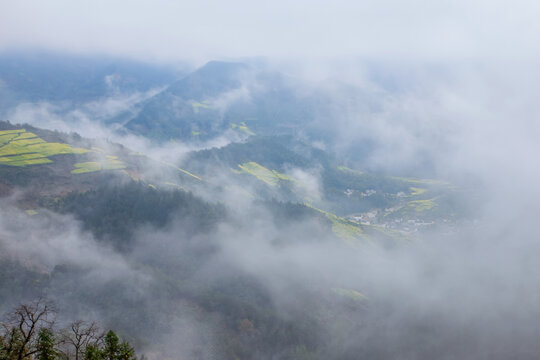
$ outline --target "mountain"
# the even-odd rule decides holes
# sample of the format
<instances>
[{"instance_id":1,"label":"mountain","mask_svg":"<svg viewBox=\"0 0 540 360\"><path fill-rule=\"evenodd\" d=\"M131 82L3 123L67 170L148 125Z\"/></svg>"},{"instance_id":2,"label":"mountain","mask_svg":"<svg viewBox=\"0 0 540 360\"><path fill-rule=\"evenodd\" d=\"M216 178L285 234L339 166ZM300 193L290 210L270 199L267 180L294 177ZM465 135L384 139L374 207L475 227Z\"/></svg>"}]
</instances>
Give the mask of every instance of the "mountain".
<instances>
[{"instance_id":1,"label":"mountain","mask_svg":"<svg viewBox=\"0 0 540 360\"><path fill-rule=\"evenodd\" d=\"M145 91L166 86L183 76L185 72L181 69L186 67L181 65L176 67L149 64L126 59L109 57L97 56L70 55L47 52L1 52L0 57L0 111L4 112L22 102L41 102L64 103L68 102L72 105L98 100L118 94L126 94Z\"/></svg>"},{"instance_id":2,"label":"mountain","mask_svg":"<svg viewBox=\"0 0 540 360\"><path fill-rule=\"evenodd\" d=\"M468 219L467 206L474 198L470 193L442 180L400 177L367 171L350 163L325 142L317 120L329 116L335 107L323 91L306 91L300 81L249 63L212 62L173 81L170 73L153 76L151 68L133 68L134 82L119 80L120 91L142 91L158 85L164 88L158 93L135 104L129 111L111 119L92 119L87 128L112 124L138 139L151 140L147 155L108 140L61 132L24 124L0 123L0 311L25 299L44 297L55 301L64 316L58 323L68 323L77 318L101 319L106 326L117 330L139 349L156 358L178 358L178 352L195 359L354 359L384 353L376 342L358 340L361 333L383 338L387 329L379 325L391 307L403 304L392 292L390 306L374 280L364 276L365 265L373 261L382 272L400 272L399 264L367 256L371 248L403 251L435 228L451 231ZM122 73L121 79L129 79L130 65L115 70L92 63L92 71L77 67L45 73L46 61L36 72L39 85L33 86L31 65L21 63L25 71L6 78L13 98L5 101L61 101L85 102L110 94L111 89L101 87L106 74ZM47 77L62 73L71 80L61 84L50 83L58 92L47 86ZM233 133L226 145L210 146L203 141ZM404 315L407 328L416 328L416 317ZM183 156L173 156L194 144L198 145Z\"/></svg>"},{"instance_id":3,"label":"mountain","mask_svg":"<svg viewBox=\"0 0 540 360\"><path fill-rule=\"evenodd\" d=\"M144 102L136 116L125 123L125 128L133 132L157 139L166 140L177 138L190 138L194 136L208 134L214 135L223 130L223 126L219 122L219 111L211 108L208 101L223 93L237 89L242 85L239 79L241 72L247 69L247 65L236 63L211 62L183 78L173 83L164 91Z\"/></svg>"},{"instance_id":4,"label":"mountain","mask_svg":"<svg viewBox=\"0 0 540 360\"><path fill-rule=\"evenodd\" d=\"M294 133L300 124L310 123L316 112L320 112L321 96L301 94L298 82L281 74L253 65L240 63L212 61L183 78L171 84L166 90L142 103L136 117L129 119L121 115L117 120L125 123L125 128L131 131L161 141L170 139L199 140L209 139L220 135L230 129L248 135L256 133L265 134Z\"/></svg>"},{"instance_id":5,"label":"mountain","mask_svg":"<svg viewBox=\"0 0 540 360\"><path fill-rule=\"evenodd\" d=\"M183 78L171 84L167 89L167 93L186 99L204 99L216 97L225 92L233 90L242 86L242 76L249 72L250 68L247 64L232 62L211 61Z\"/></svg>"}]
</instances>

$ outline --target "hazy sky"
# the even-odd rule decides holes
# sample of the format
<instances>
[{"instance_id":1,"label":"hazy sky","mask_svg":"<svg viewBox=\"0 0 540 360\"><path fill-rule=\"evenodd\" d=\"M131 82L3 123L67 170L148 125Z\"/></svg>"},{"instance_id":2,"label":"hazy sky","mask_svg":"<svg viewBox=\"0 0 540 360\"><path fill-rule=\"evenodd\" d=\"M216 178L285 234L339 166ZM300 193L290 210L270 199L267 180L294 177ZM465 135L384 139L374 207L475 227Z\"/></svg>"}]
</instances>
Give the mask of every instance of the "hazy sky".
<instances>
[{"instance_id":1,"label":"hazy sky","mask_svg":"<svg viewBox=\"0 0 540 360\"><path fill-rule=\"evenodd\" d=\"M353 56L394 58L464 60L495 57L529 59L540 54L540 45L535 35L540 33L540 24L537 20L540 4L534 1L468 0L331 0L282 0L266 1L240 0L219 1L213 0L185 1L151 0L103 0L83 1L61 0L0 0L0 49L35 46L60 50L102 52L162 60L192 59L202 61L209 58L250 56L293 57L338 57Z\"/></svg>"}]
</instances>

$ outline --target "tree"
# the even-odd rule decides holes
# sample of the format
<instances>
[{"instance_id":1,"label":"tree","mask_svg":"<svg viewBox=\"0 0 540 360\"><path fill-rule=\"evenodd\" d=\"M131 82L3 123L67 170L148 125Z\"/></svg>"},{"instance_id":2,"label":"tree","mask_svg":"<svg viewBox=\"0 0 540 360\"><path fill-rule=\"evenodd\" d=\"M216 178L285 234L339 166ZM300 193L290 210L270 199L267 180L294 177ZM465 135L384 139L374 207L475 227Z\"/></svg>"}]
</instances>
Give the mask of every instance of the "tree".
<instances>
[{"instance_id":1,"label":"tree","mask_svg":"<svg viewBox=\"0 0 540 360\"><path fill-rule=\"evenodd\" d=\"M98 325L94 322L89 323L81 320L78 320L71 324L71 326L61 331L61 335L62 343L68 347L65 352L65 355L69 357L73 354L74 360L78 360L83 359L89 346L93 346L97 348L103 340L104 334Z\"/></svg>"},{"instance_id":2,"label":"tree","mask_svg":"<svg viewBox=\"0 0 540 360\"><path fill-rule=\"evenodd\" d=\"M51 303L41 298L26 304L19 305L8 317L7 322L2 324L2 352L4 357L0 359L19 360L31 358L39 352L38 346L40 335L42 329L51 329L54 323L56 313Z\"/></svg>"},{"instance_id":3,"label":"tree","mask_svg":"<svg viewBox=\"0 0 540 360\"><path fill-rule=\"evenodd\" d=\"M128 342L124 341L121 343L119 343L119 339L117 335L111 330L105 335L105 345L102 351L103 359L108 360L136 360L135 354L134 350Z\"/></svg>"},{"instance_id":4,"label":"tree","mask_svg":"<svg viewBox=\"0 0 540 360\"><path fill-rule=\"evenodd\" d=\"M0 360L21 360L25 359L40 360L54 360L59 359L72 360L136 360L135 351L128 342L121 342L117 335L111 330L105 335L95 322L76 321L67 328L58 333L53 332L55 313L52 304L42 299L30 303L20 305L11 312L5 322L0 323Z\"/></svg>"},{"instance_id":5,"label":"tree","mask_svg":"<svg viewBox=\"0 0 540 360\"><path fill-rule=\"evenodd\" d=\"M39 332L37 344L37 360L53 360L57 358L57 352L55 348L55 335L50 329L46 328L42 328Z\"/></svg>"},{"instance_id":6,"label":"tree","mask_svg":"<svg viewBox=\"0 0 540 360\"><path fill-rule=\"evenodd\" d=\"M87 360L103 360L104 358L102 350L96 345L88 345L85 351L85 355L84 359Z\"/></svg>"},{"instance_id":7,"label":"tree","mask_svg":"<svg viewBox=\"0 0 540 360\"><path fill-rule=\"evenodd\" d=\"M116 359L121 360L136 360L135 353L134 349L131 347L129 343L124 341L120 345L118 353Z\"/></svg>"},{"instance_id":8,"label":"tree","mask_svg":"<svg viewBox=\"0 0 540 360\"><path fill-rule=\"evenodd\" d=\"M2 324L4 332L0 339L0 360L9 360L16 359L17 350L21 347L22 340L17 329L13 328L9 328L4 324Z\"/></svg>"},{"instance_id":9,"label":"tree","mask_svg":"<svg viewBox=\"0 0 540 360\"><path fill-rule=\"evenodd\" d=\"M116 360L120 349L119 340L118 336L111 330L106 334L105 339L105 346L103 350L104 358L106 360Z\"/></svg>"}]
</instances>

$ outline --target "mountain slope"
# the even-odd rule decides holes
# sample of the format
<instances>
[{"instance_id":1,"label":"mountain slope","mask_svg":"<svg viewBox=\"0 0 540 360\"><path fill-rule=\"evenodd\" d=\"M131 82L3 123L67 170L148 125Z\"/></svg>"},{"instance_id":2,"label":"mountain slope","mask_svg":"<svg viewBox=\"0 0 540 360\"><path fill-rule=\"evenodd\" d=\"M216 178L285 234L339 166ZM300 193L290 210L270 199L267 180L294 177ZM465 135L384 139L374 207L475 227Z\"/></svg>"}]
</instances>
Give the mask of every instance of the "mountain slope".
<instances>
[{"instance_id":1,"label":"mountain slope","mask_svg":"<svg viewBox=\"0 0 540 360\"><path fill-rule=\"evenodd\" d=\"M166 90L143 103L137 115L125 123L126 129L161 141L173 139L196 140L213 138L230 129L243 132L247 134L290 134L299 130L299 125L308 123L318 114L323 114L326 102L320 94L303 92L300 82L287 76L248 64L212 61L171 85Z\"/></svg>"},{"instance_id":2,"label":"mountain slope","mask_svg":"<svg viewBox=\"0 0 540 360\"><path fill-rule=\"evenodd\" d=\"M92 56L81 56L40 52L2 52L0 56L0 88L12 95L9 105L23 101L29 102L46 101L56 102L65 101L76 103L91 101L110 96L116 93L127 93L139 91L146 91L152 88L167 85L184 73L170 67L147 64L124 59Z\"/></svg>"}]
</instances>

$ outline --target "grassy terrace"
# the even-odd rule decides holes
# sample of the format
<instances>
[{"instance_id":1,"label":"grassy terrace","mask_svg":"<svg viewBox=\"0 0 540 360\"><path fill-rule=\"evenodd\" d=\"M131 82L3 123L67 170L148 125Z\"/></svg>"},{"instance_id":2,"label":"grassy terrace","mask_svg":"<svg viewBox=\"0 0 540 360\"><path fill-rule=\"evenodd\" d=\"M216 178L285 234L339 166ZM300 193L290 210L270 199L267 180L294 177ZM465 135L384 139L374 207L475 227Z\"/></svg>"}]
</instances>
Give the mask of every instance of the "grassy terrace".
<instances>
[{"instance_id":1,"label":"grassy terrace","mask_svg":"<svg viewBox=\"0 0 540 360\"><path fill-rule=\"evenodd\" d=\"M4 165L22 167L30 165L44 164L53 162L48 157L63 154L82 154L88 152L88 150L80 148L73 147L67 144L59 143L49 143L38 137L34 134L23 129L9 130L0 131L0 165Z\"/></svg>"},{"instance_id":2,"label":"grassy terrace","mask_svg":"<svg viewBox=\"0 0 540 360\"><path fill-rule=\"evenodd\" d=\"M437 206L437 203L435 202L435 198L431 199L421 200L416 200L408 202L407 205L408 208L413 209L417 212L421 212L430 210Z\"/></svg>"},{"instance_id":3,"label":"grassy terrace","mask_svg":"<svg viewBox=\"0 0 540 360\"><path fill-rule=\"evenodd\" d=\"M205 101L201 102L192 102L192 107L195 114L198 114L201 108L202 109L210 109L211 107L208 101Z\"/></svg>"},{"instance_id":4,"label":"grassy terrace","mask_svg":"<svg viewBox=\"0 0 540 360\"><path fill-rule=\"evenodd\" d=\"M230 126L232 129L240 131L245 133L249 135L255 135L255 133L249 129L245 122L240 122L239 124L231 123Z\"/></svg>"},{"instance_id":5,"label":"grassy terrace","mask_svg":"<svg viewBox=\"0 0 540 360\"><path fill-rule=\"evenodd\" d=\"M262 166L255 162L249 162L238 165L242 172L252 175L269 185L279 187L280 180L292 181L293 179L289 177L274 170L270 170Z\"/></svg>"},{"instance_id":6,"label":"grassy terrace","mask_svg":"<svg viewBox=\"0 0 540 360\"><path fill-rule=\"evenodd\" d=\"M345 240L351 244L354 244L355 240L367 240L368 238L364 232L361 224L339 217L336 215L318 208L306 203L305 205L325 215L327 219L331 220L332 226L332 232L337 236Z\"/></svg>"},{"instance_id":7,"label":"grassy terrace","mask_svg":"<svg viewBox=\"0 0 540 360\"><path fill-rule=\"evenodd\" d=\"M73 174L80 174L98 171L105 170L119 170L127 168L122 161L118 160L116 156L107 156L103 162L89 161L91 162L83 162L74 164L75 169L70 172Z\"/></svg>"},{"instance_id":8,"label":"grassy terrace","mask_svg":"<svg viewBox=\"0 0 540 360\"><path fill-rule=\"evenodd\" d=\"M104 155L102 149L94 148L91 150L73 147L70 144L47 142L36 135L23 129L0 131L0 165L23 167L31 165L46 164L54 162L48 157L64 154L84 154L90 152L96 153ZM100 162L94 161L82 162L74 164L75 169L70 172L73 174L80 174L104 170L110 170L123 169L127 166L115 156L106 155Z\"/></svg>"}]
</instances>

